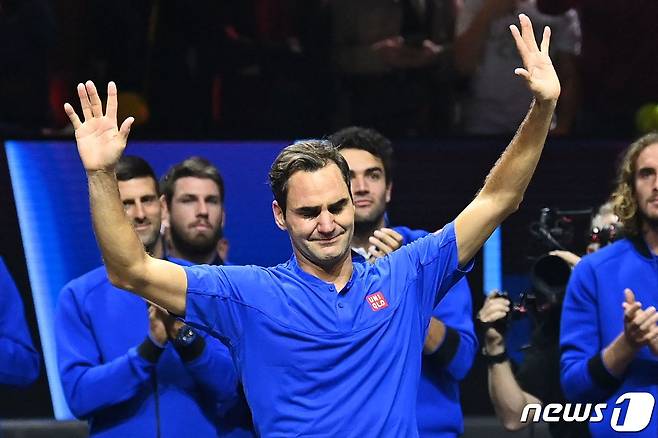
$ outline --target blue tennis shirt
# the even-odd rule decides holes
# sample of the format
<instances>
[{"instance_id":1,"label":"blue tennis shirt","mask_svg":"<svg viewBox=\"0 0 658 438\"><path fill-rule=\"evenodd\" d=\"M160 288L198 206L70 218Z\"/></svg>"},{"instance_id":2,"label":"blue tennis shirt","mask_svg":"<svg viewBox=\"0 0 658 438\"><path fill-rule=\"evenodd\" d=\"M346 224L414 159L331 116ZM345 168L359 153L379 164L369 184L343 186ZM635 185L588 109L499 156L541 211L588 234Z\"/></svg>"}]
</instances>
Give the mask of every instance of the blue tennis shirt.
<instances>
[{"instance_id":1,"label":"blue tennis shirt","mask_svg":"<svg viewBox=\"0 0 658 438\"><path fill-rule=\"evenodd\" d=\"M303 271L294 256L286 263L270 268L251 266L185 266L188 281L186 321L227 340L241 377L259 436L271 437L292 436L361 437L417 437L416 402L423 345L432 310L447 291L468 269L459 269L454 227L451 222L441 233L428 235L371 264L362 259L353 261L353 275L342 290Z\"/></svg>"}]
</instances>

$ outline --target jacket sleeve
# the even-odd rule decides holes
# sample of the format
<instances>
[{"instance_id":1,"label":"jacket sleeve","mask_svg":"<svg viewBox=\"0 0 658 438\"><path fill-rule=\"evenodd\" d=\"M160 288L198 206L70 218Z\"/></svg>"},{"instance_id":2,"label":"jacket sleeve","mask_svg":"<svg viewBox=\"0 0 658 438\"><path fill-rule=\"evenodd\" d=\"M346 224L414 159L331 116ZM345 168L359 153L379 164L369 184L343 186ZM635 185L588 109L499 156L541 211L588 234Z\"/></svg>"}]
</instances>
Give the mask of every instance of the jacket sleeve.
<instances>
[{"instance_id":1,"label":"jacket sleeve","mask_svg":"<svg viewBox=\"0 0 658 438\"><path fill-rule=\"evenodd\" d=\"M60 378L67 401L72 413L79 418L86 418L103 409L121 403L134 397L145 385L149 384L152 372L162 350L147 339L140 345L129 349L127 353L105 363L96 343L88 315L74 293L74 287L69 284L60 293L55 323L55 331Z\"/></svg>"},{"instance_id":2,"label":"jacket sleeve","mask_svg":"<svg viewBox=\"0 0 658 438\"><path fill-rule=\"evenodd\" d=\"M602 351L601 340L599 333L597 309L597 296L593 289L595 285L595 279L592 266L588 262L586 257L574 269L568 284L561 317L560 342L561 360L560 360L562 388L567 399L576 402L595 402L607 399L617 389L621 382L611 375L604 366L601 355Z\"/></svg>"},{"instance_id":3,"label":"jacket sleeve","mask_svg":"<svg viewBox=\"0 0 658 438\"><path fill-rule=\"evenodd\" d=\"M211 402L216 406L218 415L222 415L237 402L238 394L238 376L231 356L227 347L217 339L197 330L197 337L191 345L184 347L176 347L176 350L185 366L198 386Z\"/></svg>"},{"instance_id":4,"label":"jacket sleeve","mask_svg":"<svg viewBox=\"0 0 658 438\"><path fill-rule=\"evenodd\" d=\"M471 292L467 280L463 278L453 286L439 303L433 313L433 317L444 323L446 327L446 333L443 341L436 351L428 357L431 368L426 368L435 373L447 372L452 378L458 381L463 379L471 369L478 347L478 343L474 328L472 316L472 301Z\"/></svg>"},{"instance_id":5,"label":"jacket sleeve","mask_svg":"<svg viewBox=\"0 0 658 438\"><path fill-rule=\"evenodd\" d=\"M24 310L19 291L0 257L0 384L20 386L27 386L36 380L40 371L40 357L34 347L25 318Z\"/></svg>"}]
</instances>

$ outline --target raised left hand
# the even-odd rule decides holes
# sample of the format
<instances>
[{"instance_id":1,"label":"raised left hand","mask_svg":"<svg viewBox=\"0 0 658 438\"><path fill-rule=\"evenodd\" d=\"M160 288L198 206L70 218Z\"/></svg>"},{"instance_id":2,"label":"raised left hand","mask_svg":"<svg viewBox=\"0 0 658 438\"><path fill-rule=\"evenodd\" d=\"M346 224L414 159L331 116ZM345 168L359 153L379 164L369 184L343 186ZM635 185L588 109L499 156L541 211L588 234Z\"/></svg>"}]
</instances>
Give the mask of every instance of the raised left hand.
<instances>
[{"instance_id":1,"label":"raised left hand","mask_svg":"<svg viewBox=\"0 0 658 438\"><path fill-rule=\"evenodd\" d=\"M540 47L538 47L533 31L532 24L529 18L523 14L519 14L521 32L516 25L511 25L510 29L520 55L523 62L524 68L516 68L514 73L524 78L527 83L529 88L538 102L555 102L558 98L560 94L560 83L556 72L549 55L549 49L551 30L547 25L544 29Z\"/></svg>"}]
</instances>

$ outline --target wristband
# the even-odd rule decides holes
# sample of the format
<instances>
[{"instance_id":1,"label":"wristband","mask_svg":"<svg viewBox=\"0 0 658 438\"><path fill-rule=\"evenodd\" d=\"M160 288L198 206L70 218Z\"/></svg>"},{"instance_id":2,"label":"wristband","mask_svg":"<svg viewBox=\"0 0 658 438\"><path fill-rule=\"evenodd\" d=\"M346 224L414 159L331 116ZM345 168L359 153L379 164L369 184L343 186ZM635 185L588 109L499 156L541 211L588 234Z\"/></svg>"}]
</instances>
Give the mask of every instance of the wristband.
<instances>
[{"instance_id":1,"label":"wristband","mask_svg":"<svg viewBox=\"0 0 658 438\"><path fill-rule=\"evenodd\" d=\"M489 355L487 352L485 347L483 347L481 352L483 357L485 358L485 362L490 366L491 365L503 363L509 359L506 351L503 351L503 352L496 355Z\"/></svg>"}]
</instances>

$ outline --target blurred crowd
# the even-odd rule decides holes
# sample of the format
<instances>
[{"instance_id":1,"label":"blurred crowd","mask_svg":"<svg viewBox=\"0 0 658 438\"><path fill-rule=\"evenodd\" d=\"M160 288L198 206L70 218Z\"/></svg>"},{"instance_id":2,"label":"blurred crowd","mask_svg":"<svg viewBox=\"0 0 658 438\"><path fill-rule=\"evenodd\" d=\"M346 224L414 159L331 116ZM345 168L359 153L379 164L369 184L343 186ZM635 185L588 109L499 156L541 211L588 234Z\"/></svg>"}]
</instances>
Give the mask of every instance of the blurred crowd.
<instances>
[{"instance_id":1,"label":"blurred crowd","mask_svg":"<svg viewBox=\"0 0 658 438\"><path fill-rule=\"evenodd\" d=\"M202 0L194 2L150 1L0 0L0 113L0 131L6 135L56 133L68 126L62 103L75 100L75 84L90 78L100 84L112 79L119 85L121 109L136 117L142 134L154 136L249 138L317 136L351 124L370 126L398 138L443 135L505 135L514 131L525 114L530 94L513 70L521 64L508 29L520 12L532 18L538 36L546 25L552 28L551 51L563 89L551 134L618 137L658 128L658 56L658 44L651 37L658 8L655 1L531 0Z\"/></svg>"}]
</instances>

